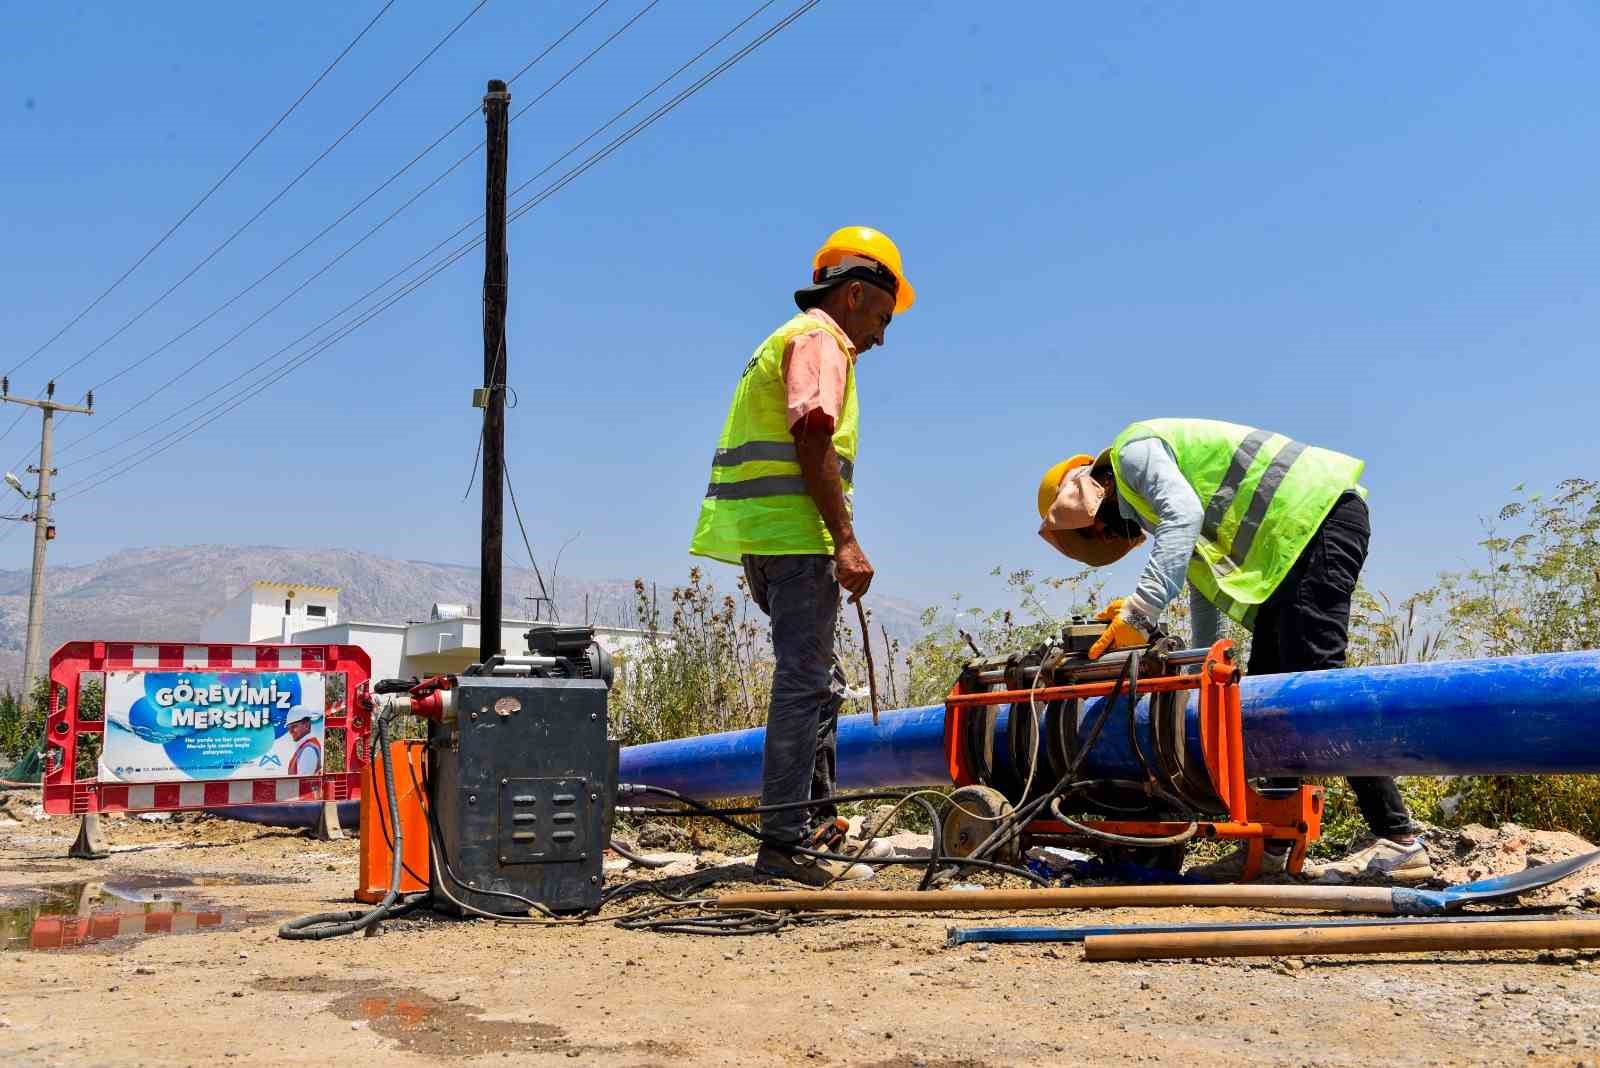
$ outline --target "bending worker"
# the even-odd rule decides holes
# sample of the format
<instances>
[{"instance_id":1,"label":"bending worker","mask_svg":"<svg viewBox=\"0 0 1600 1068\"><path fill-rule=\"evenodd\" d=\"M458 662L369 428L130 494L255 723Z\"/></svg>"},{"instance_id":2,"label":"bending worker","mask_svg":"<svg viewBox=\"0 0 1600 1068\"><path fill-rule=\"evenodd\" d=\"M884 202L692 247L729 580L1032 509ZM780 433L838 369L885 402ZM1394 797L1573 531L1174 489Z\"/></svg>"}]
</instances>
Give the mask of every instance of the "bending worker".
<instances>
[{"instance_id":1,"label":"bending worker","mask_svg":"<svg viewBox=\"0 0 1600 1068\"><path fill-rule=\"evenodd\" d=\"M1077 455L1050 468L1039 487L1040 535L1061 553L1094 567L1114 562L1151 534L1153 552L1132 594L1112 601L1099 618L1111 624L1088 655L1147 644L1164 610L1189 579L1194 643L1205 647L1220 637L1223 615L1252 632L1248 672L1253 675L1343 667L1346 661L1352 597L1367 554L1370 531L1361 460L1268 432L1226 422L1197 419L1151 419L1128 425L1099 456ZM1404 882L1432 877L1429 859L1393 778L1349 778L1364 820L1378 841L1315 872L1325 879L1377 873ZM1267 851L1264 864L1268 873L1284 871L1286 846ZM1218 866L1242 865L1242 854Z\"/></svg>"},{"instance_id":2,"label":"bending worker","mask_svg":"<svg viewBox=\"0 0 1600 1068\"><path fill-rule=\"evenodd\" d=\"M841 585L854 602L867 591L874 574L852 526L852 489L859 431L856 366L859 355L883 343L891 317L912 307L915 292L905 279L898 249L886 235L865 226L836 230L815 254L811 284L793 294L800 311L761 342L744 368L718 441L690 552L742 566L752 599L770 617L775 665L763 756L762 804L781 805L834 794L838 714L844 698L844 677L833 657ZM810 828L837 816L831 806L795 807L762 814L762 831L779 845L764 843L755 862L758 874L821 886L839 874L835 867L792 851L809 839Z\"/></svg>"}]
</instances>

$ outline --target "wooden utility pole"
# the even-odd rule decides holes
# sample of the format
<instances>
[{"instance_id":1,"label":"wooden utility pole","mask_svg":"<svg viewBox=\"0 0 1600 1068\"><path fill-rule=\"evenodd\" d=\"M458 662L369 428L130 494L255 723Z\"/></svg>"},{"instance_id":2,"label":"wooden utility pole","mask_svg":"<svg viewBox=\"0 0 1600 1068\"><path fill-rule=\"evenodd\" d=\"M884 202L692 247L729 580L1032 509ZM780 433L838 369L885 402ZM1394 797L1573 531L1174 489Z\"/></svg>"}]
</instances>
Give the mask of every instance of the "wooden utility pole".
<instances>
[{"instance_id":1,"label":"wooden utility pole","mask_svg":"<svg viewBox=\"0 0 1600 1068\"><path fill-rule=\"evenodd\" d=\"M480 655L482 662L503 651L501 647L505 402L507 377L506 326L508 257L506 252L508 120L510 95L504 80L489 80L483 105L487 128L485 272L483 290L484 396L481 549Z\"/></svg>"},{"instance_id":2,"label":"wooden utility pole","mask_svg":"<svg viewBox=\"0 0 1600 1068\"><path fill-rule=\"evenodd\" d=\"M52 476L53 420L56 412L87 414L92 413L93 393L89 393L83 406L65 404L53 401L55 386L53 381L48 384L44 400L9 395L9 379L0 379L0 400L40 409L42 416L41 441L38 466L29 466L26 472L38 475L35 490L30 494L13 472L6 472L5 479L17 492L34 503L33 515L18 518L34 522L34 543L24 663L23 702L28 701L41 674L43 657L44 577L47 542L55 537L55 529L50 520L50 507L53 497L49 484Z\"/></svg>"}]
</instances>

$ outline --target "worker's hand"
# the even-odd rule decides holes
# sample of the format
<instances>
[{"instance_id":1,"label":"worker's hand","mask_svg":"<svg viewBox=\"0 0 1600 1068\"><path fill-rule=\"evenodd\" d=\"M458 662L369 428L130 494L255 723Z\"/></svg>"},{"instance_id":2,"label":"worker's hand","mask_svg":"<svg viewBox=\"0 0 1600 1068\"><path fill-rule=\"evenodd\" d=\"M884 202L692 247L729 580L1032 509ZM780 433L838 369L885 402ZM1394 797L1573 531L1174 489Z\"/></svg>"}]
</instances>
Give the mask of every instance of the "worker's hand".
<instances>
[{"instance_id":1,"label":"worker's hand","mask_svg":"<svg viewBox=\"0 0 1600 1068\"><path fill-rule=\"evenodd\" d=\"M1109 626L1087 653L1090 661L1097 660L1107 652L1143 646L1149 644L1149 635L1144 628L1132 620L1126 608L1124 599L1117 599L1095 618L1099 621L1108 622Z\"/></svg>"},{"instance_id":2,"label":"worker's hand","mask_svg":"<svg viewBox=\"0 0 1600 1068\"><path fill-rule=\"evenodd\" d=\"M838 545L835 552L836 578L840 585L851 595L847 600L851 603L858 601L867 591L874 576L874 570L858 543L853 538Z\"/></svg>"}]
</instances>

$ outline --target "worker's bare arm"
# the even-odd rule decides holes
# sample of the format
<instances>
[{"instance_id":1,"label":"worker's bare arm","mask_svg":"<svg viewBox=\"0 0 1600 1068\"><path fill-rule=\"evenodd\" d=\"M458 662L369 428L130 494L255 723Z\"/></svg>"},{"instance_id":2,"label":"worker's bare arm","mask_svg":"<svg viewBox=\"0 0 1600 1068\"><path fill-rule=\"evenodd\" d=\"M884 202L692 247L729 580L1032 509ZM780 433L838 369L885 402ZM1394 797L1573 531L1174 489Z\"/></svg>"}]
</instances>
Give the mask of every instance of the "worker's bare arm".
<instances>
[{"instance_id":1,"label":"worker's bare arm","mask_svg":"<svg viewBox=\"0 0 1600 1068\"><path fill-rule=\"evenodd\" d=\"M792 430L797 447L799 463L807 489L834 541L837 578L841 586L851 594L850 600L855 601L866 592L873 578L873 569L855 538L850 512L844 493L839 459L833 446L830 422L823 413L813 412L812 417L797 423Z\"/></svg>"}]
</instances>

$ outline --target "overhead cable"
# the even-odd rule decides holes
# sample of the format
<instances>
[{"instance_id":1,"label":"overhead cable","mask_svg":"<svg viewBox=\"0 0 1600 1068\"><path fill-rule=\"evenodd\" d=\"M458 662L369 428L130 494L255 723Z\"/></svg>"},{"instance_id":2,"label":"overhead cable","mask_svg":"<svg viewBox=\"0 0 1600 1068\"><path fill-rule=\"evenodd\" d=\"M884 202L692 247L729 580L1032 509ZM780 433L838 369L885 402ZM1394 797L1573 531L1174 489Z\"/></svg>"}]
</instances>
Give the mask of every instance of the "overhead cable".
<instances>
[{"instance_id":1,"label":"overhead cable","mask_svg":"<svg viewBox=\"0 0 1600 1068\"><path fill-rule=\"evenodd\" d=\"M64 453L144 407L144 405L206 363L316 281L464 164L484 146L482 140L362 235L233 334L121 412L59 447L58 453ZM171 339L94 387L96 391L103 393L105 386L149 361L259 286L385 189L479 112L475 108L416 156L304 244L215 309ZM660 1L651 0L638 13L554 81L513 116L513 121L524 115L620 36ZM514 75L511 82L525 73L603 8L610 0L601 0L590 11Z\"/></svg>"},{"instance_id":2,"label":"overhead cable","mask_svg":"<svg viewBox=\"0 0 1600 1068\"><path fill-rule=\"evenodd\" d=\"M344 48L299 95L289 106L221 176L148 248L122 274L65 324L8 372L7 376L13 376L75 325L114 291L172 237L174 233L236 173L357 45L393 5L397 0L388 0Z\"/></svg>"},{"instance_id":3,"label":"overhead cable","mask_svg":"<svg viewBox=\"0 0 1600 1068\"><path fill-rule=\"evenodd\" d=\"M88 476L88 484L65 497L80 496L154 458L233 410L371 321L429 282L484 242L481 236L456 249L360 317L324 337L282 367L247 388L243 393L203 414L134 455ZM808 0L640 121L509 213L507 222L519 219L673 110L819 4L822 0Z\"/></svg>"}]
</instances>

